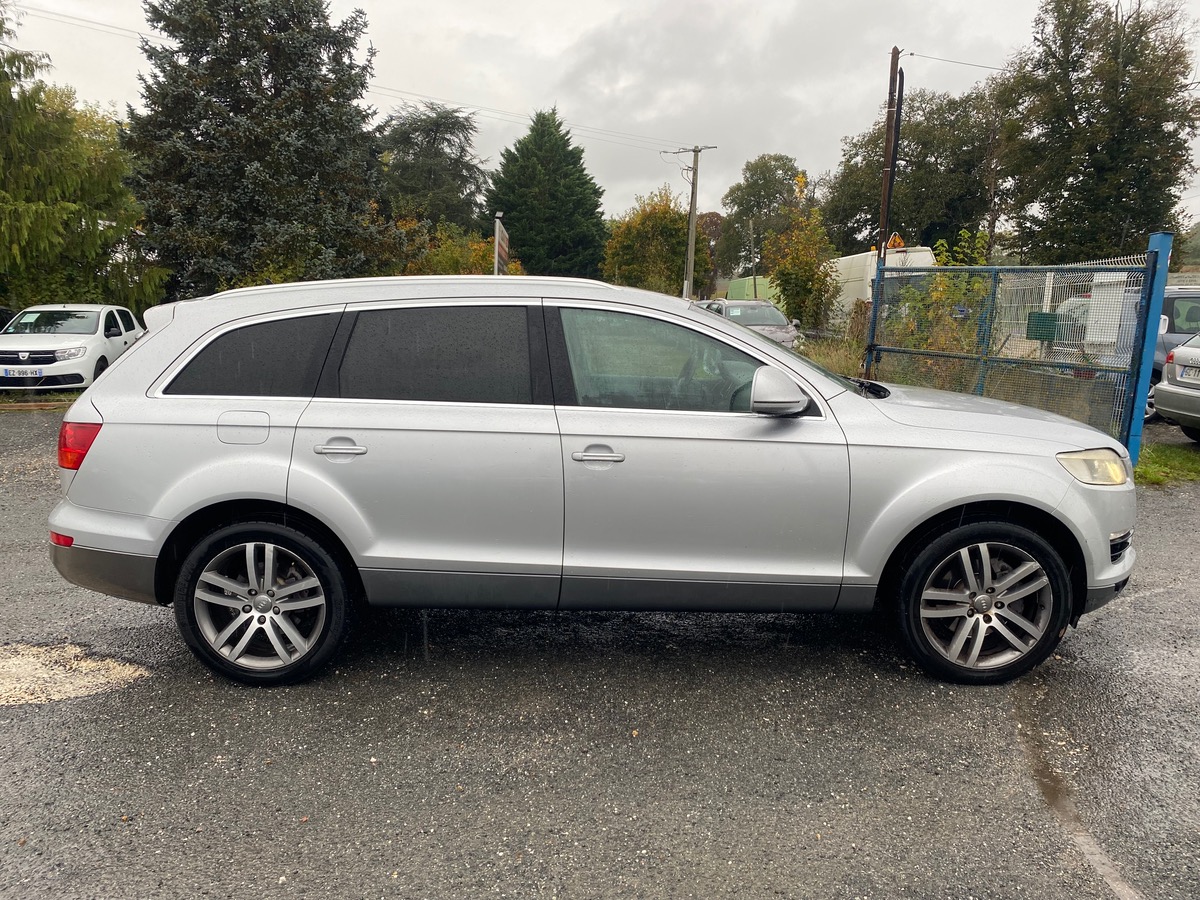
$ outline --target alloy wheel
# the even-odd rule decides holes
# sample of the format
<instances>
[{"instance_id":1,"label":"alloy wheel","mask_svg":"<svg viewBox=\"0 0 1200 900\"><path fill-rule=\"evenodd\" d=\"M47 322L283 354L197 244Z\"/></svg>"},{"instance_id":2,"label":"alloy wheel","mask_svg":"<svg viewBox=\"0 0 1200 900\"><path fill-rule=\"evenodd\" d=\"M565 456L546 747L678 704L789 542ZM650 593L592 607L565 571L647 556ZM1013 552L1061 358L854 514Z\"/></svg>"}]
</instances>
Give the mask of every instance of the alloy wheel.
<instances>
[{"instance_id":1,"label":"alloy wheel","mask_svg":"<svg viewBox=\"0 0 1200 900\"><path fill-rule=\"evenodd\" d=\"M919 608L920 624L930 647L952 664L970 670L988 670L1011 664L1032 651L1047 636L1053 616L1053 589L1046 571L1029 553L1009 543L988 541L966 545L947 556L933 570L921 590Z\"/></svg>"},{"instance_id":2,"label":"alloy wheel","mask_svg":"<svg viewBox=\"0 0 1200 900\"><path fill-rule=\"evenodd\" d=\"M232 545L212 558L199 574L192 600L198 631L210 647L235 666L256 671L268 671L290 666L310 653L316 645L326 622L327 604L324 590L311 565L293 551L273 543L256 541Z\"/></svg>"}]
</instances>

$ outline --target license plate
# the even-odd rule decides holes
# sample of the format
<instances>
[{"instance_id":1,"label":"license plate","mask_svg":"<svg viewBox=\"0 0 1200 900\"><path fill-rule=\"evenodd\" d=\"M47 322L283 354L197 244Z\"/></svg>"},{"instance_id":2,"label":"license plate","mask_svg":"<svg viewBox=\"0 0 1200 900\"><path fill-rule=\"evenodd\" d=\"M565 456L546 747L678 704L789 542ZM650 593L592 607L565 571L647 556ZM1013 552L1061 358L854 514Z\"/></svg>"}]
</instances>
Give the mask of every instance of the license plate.
<instances>
[{"instance_id":1,"label":"license plate","mask_svg":"<svg viewBox=\"0 0 1200 900\"><path fill-rule=\"evenodd\" d=\"M1186 379L1195 380L1200 379L1200 367L1190 366L1184 366L1180 368L1179 377L1182 379Z\"/></svg>"},{"instance_id":2,"label":"license plate","mask_svg":"<svg viewBox=\"0 0 1200 900\"><path fill-rule=\"evenodd\" d=\"M42 377L44 371L40 368L24 367L19 368L5 368L3 371L5 377Z\"/></svg>"}]
</instances>

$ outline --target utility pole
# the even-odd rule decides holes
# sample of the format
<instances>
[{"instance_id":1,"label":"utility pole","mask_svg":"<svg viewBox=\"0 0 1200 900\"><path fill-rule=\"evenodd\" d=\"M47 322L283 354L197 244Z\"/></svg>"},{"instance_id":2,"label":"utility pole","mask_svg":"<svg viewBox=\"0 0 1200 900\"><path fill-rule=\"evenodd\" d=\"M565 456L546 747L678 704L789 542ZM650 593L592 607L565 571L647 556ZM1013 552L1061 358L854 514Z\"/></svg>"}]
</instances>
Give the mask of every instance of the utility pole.
<instances>
[{"instance_id":1,"label":"utility pole","mask_svg":"<svg viewBox=\"0 0 1200 900\"><path fill-rule=\"evenodd\" d=\"M894 45L891 51L890 75L885 138L883 180L879 224L878 255L880 259L884 259L889 235L888 231L892 184L894 180L893 170L895 163L897 142L896 121L900 49Z\"/></svg>"},{"instance_id":2,"label":"utility pole","mask_svg":"<svg viewBox=\"0 0 1200 900\"><path fill-rule=\"evenodd\" d=\"M754 299L758 299L757 290L757 256L755 248L755 241L753 219L748 218L750 251L752 270L752 291Z\"/></svg>"},{"instance_id":3,"label":"utility pole","mask_svg":"<svg viewBox=\"0 0 1200 900\"><path fill-rule=\"evenodd\" d=\"M694 271L695 251L695 238L697 211L698 174L700 153L704 150L717 148L713 146L697 146L692 147L693 161L690 169L691 175L691 191L688 227L688 239L685 276L682 299L690 299ZM674 153L682 153L687 151L682 149Z\"/></svg>"}]
</instances>

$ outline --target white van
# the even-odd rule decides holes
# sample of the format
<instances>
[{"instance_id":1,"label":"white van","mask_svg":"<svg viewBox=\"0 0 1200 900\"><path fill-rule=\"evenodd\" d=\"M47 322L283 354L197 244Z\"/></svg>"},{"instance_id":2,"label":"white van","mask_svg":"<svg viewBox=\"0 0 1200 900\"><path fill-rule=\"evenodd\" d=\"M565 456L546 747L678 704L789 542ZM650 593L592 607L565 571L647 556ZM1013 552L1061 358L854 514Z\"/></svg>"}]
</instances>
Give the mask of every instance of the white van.
<instances>
[{"instance_id":1,"label":"white van","mask_svg":"<svg viewBox=\"0 0 1200 900\"><path fill-rule=\"evenodd\" d=\"M856 302L871 302L878 256L875 250L838 258L833 261L840 292L834 303L831 318L835 321L840 321L848 318ZM932 248L919 246L889 249L886 253L886 265L890 267L931 267L937 265Z\"/></svg>"}]
</instances>

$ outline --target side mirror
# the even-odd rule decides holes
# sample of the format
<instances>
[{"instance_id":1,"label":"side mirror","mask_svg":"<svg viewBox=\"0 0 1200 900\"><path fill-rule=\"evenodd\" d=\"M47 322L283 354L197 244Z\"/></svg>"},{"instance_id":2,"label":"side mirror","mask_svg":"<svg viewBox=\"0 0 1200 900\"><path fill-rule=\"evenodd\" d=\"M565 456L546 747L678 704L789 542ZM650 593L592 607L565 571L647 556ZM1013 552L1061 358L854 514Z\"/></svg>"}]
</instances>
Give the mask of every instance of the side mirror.
<instances>
[{"instance_id":1,"label":"side mirror","mask_svg":"<svg viewBox=\"0 0 1200 900\"><path fill-rule=\"evenodd\" d=\"M1160 336L1169 332L1169 320L1167 315L1161 315L1160 318L1158 333Z\"/></svg>"},{"instance_id":2,"label":"side mirror","mask_svg":"<svg viewBox=\"0 0 1200 900\"><path fill-rule=\"evenodd\" d=\"M791 319L790 322L791 325L798 330L801 328L801 322L797 319Z\"/></svg>"},{"instance_id":3,"label":"side mirror","mask_svg":"<svg viewBox=\"0 0 1200 900\"><path fill-rule=\"evenodd\" d=\"M780 370L770 366L761 366L755 372L751 389L751 411L758 414L776 416L788 416L803 413L811 403L811 398Z\"/></svg>"},{"instance_id":4,"label":"side mirror","mask_svg":"<svg viewBox=\"0 0 1200 900\"><path fill-rule=\"evenodd\" d=\"M105 335L106 338L117 338L121 336L121 332L119 328L114 328L106 330Z\"/></svg>"}]
</instances>

